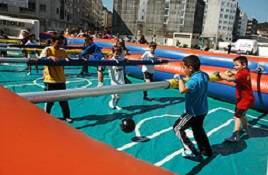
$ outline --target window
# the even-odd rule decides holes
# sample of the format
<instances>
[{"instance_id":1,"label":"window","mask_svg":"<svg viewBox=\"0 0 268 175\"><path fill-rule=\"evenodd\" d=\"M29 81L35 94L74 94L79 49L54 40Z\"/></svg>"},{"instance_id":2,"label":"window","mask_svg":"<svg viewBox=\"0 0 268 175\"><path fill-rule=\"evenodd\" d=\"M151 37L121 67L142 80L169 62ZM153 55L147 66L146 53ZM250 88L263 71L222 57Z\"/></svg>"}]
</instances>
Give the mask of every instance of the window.
<instances>
[{"instance_id":1,"label":"window","mask_svg":"<svg viewBox=\"0 0 268 175\"><path fill-rule=\"evenodd\" d=\"M172 37L177 38L190 38L192 36L190 35L184 34L174 33L174 36Z\"/></svg>"},{"instance_id":2,"label":"window","mask_svg":"<svg viewBox=\"0 0 268 175\"><path fill-rule=\"evenodd\" d=\"M46 5L44 4L40 4L40 12L46 12Z\"/></svg>"},{"instance_id":3,"label":"window","mask_svg":"<svg viewBox=\"0 0 268 175\"><path fill-rule=\"evenodd\" d=\"M34 2L29 2L28 5L28 9L31 11L35 11L36 9L36 3Z\"/></svg>"},{"instance_id":4,"label":"window","mask_svg":"<svg viewBox=\"0 0 268 175\"><path fill-rule=\"evenodd\" d=\"M20 12L35 12L36 8L36 3L34 2L28 2L28 8L20 7L19 10L20 8Z\"/></svg>"},{"instance_id":5,"label":"window","mask_svg":"<svg viewBox=\"0 0 268 175\"><path fill-rule=\"evenodd\" d=\"M6 9L7 10L8 9L8 5L4 3L0 3L0 8L1 10Z\"/></svg>"},{"instance_id":6,"label":"window","mask_svg":"<svg viewBox=\"0 0 268 175\"><path fill-rule=\"evenodd\" d=\"M165 15L169 15L169 10L167 9L165 9Z\"/></svg>"}]
</instances>

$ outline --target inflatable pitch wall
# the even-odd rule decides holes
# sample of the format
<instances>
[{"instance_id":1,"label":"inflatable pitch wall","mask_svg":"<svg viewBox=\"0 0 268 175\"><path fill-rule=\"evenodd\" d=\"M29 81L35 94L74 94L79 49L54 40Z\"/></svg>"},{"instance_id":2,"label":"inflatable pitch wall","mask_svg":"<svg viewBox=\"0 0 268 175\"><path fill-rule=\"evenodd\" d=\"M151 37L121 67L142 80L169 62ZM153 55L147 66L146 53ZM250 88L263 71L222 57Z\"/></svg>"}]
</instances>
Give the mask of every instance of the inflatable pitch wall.
<instances>
[{"instance_id":1,"label":"inflatable pitch wall","mask_svg":"<svg viewBox=\"0 0 268 175\"><path fill-rule=\"evenodd\" d=\"M214 71L224 72L229 69L233 69L233 59L239 55L233 54L229 55L225 54L214 53L197 50L188 49L184 49L172 47L159 46L156 51L156 55L161 59L171 60L169 64L155 66L154 80L164 80L172 78L174 74L178 74L182 73L181 65L182 65L181 61L185 56L193 54L199 56L201 63L201 69L208 73L216 72ZM249 62L248 66L251 72L252 84L255 98L255 102L253 108L257 109L261 111L268 112L268 58L264 58L252 56L247 56ZM224 81L217 82L209 82L209 96L225 101L232 103L235 103L235 85L236 84ZM144 45L130 43L126 43L127 48L129 51L128 59L135 59L140 58L141 54L148 50L148 46ZM137 66L127 66L127 73L131 75L139 78L143 78L141 67ZM111 40L106 40L100 39L95 41L96 44L104 49L111 49L115 41ZM81 38L68 38L68 43L70 47L77 47L82 46L84 40ZM258 71L260 68L263 70L260 74Z\"/></svg>"}]
</instances>

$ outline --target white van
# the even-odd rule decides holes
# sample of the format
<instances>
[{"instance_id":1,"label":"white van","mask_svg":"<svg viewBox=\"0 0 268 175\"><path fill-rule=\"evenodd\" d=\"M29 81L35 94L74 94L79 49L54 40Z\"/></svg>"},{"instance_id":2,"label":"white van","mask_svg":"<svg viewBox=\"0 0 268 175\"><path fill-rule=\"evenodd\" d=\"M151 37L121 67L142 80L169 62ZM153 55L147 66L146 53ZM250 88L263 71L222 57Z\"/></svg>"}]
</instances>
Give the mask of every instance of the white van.
<instances>
[{"instance_id":1,"label":"white van","mask_svg":"<svg viewBox=\"0 0 268 175\"><path fill-rule=\"evenodd\" d=\"M258 44L256 40L246 39L239 39L235 42L235 46L234 50L238 53L244 54L248 54L257 55L258 51Z\"/></svg>"}]
</instances>

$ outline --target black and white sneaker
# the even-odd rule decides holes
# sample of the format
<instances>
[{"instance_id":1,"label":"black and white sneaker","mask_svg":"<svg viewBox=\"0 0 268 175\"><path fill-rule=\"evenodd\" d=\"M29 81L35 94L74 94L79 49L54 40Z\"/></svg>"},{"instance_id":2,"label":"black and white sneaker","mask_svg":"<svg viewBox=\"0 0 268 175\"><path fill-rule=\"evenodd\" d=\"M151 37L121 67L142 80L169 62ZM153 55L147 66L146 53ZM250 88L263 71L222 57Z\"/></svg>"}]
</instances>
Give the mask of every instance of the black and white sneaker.
<instances>
[{"instance_id":1,"label":"black and white sneaker","mask_svg":"<svg viewBox=\"0 0 268 175\"><path fill-rule=\"evenodd\" d=\"M233 135L227 138L225 138L225 141L228 142L233 142L233 143L241 141L240 140L240 135L238 131L236 131L232 134Z\"/></svg>"}]
</instances>

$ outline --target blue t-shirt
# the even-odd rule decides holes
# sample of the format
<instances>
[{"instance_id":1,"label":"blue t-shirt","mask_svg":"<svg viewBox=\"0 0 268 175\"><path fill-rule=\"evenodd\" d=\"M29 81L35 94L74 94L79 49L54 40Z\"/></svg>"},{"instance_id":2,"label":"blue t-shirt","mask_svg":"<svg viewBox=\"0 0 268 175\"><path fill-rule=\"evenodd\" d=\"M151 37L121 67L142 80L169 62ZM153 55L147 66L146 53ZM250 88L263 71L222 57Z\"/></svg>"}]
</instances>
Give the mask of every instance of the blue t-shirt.
<instances>
[{"instance_id":1,"label":"blue t-shirt","mask_svg":"<svg viewBox=\"0 0 268 175\"><path fill-rule=\"evenodd\" d=\"M101 60L104 56L101 51L101 48L96 45L97 44L93 43L89 45L84 47L82 51L79 55L79 58L83 57L91 60Z\"/></svg>"},{"instance_id":2,"label":"blue t-shirt","mask_svg":"<svg viewBox=\"0 0 268 175\"><path fill-rule=\"evenodd\" d=\"M187 81L185 85L189 90L186 94L185 97L185 112L193 116L198 116L202 115L207 114L208 110L208 103L207 99L208 89L208 83L209 79L208 75L204 72L199 71L194 73L193 73L188 81Z\"/></svg>"}]
</instances>

